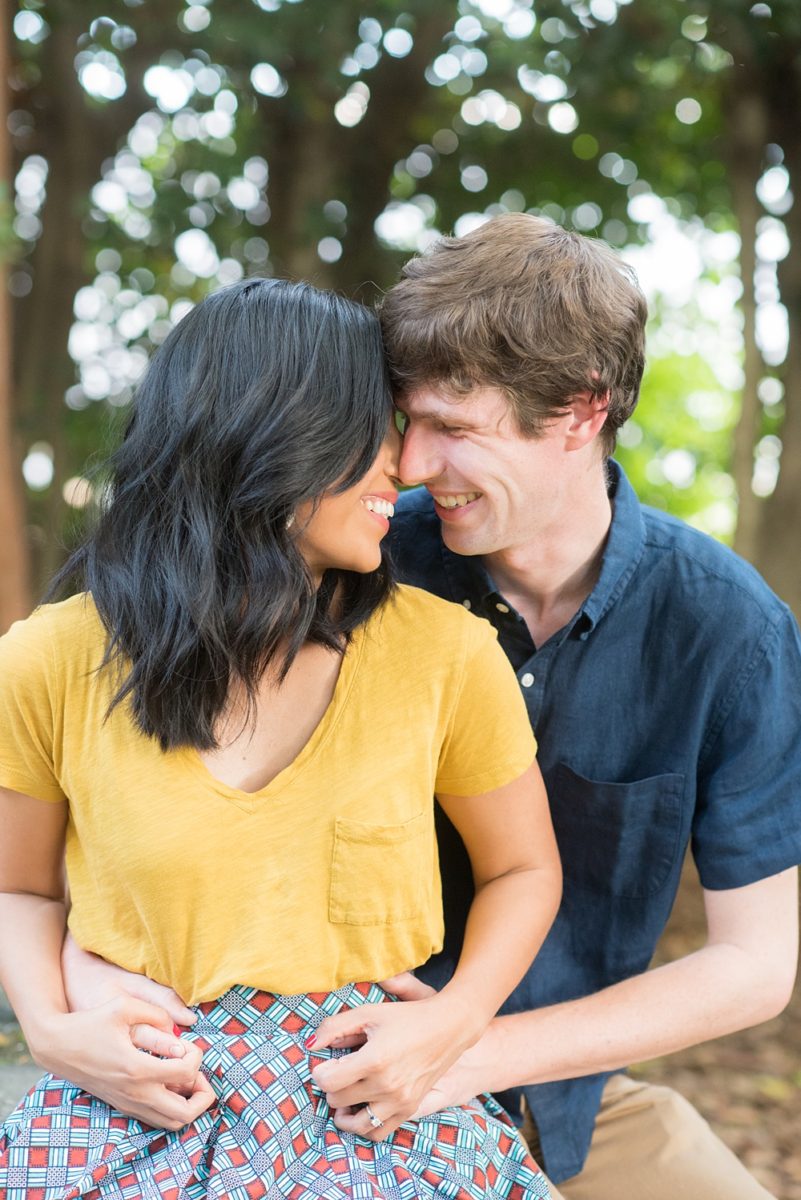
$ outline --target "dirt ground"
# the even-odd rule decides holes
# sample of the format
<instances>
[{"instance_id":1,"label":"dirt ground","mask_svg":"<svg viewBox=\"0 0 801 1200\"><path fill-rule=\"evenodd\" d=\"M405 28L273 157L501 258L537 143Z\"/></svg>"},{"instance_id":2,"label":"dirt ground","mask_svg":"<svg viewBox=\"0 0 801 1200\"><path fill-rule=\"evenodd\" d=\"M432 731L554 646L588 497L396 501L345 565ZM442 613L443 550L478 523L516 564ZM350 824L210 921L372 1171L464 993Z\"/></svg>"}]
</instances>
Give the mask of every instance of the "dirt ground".
<instances>
[{"instance_id":1,"label":"dirt ground","mask_svg":"<svg viewBox=\"0 0 801 1200\"><path fill-rule=\"evenodd\" d=\"M766 1188L780 1200L801 1200L801 984L797 984L791 1004L779 1018L760 1026L638 1067L637 1075L674 1087L694 1103L724 1140ZM660 946L659 957L672 959L702 945L704 928L700 889L692 867L686 869L677 905Z\"/></svg>"}]
</instances>

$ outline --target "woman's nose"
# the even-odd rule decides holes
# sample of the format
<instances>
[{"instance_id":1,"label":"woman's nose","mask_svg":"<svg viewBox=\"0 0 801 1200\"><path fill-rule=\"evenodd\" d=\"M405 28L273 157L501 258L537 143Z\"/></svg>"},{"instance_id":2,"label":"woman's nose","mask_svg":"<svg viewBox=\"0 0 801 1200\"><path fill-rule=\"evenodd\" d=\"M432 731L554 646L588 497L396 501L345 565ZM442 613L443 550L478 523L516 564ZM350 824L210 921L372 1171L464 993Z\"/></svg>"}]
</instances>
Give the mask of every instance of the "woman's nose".
<instances>
[{"instance_id":1,"label":"woman's nose","mask_svg":"<svg viewBox=\"0 0 801 1200\"><path fill-rule=\"evenodd\" d=\"M394 480L398 480L399 467L402 445L401 437L394 425L390 430L385 441L384 446L383 464L386 474Z\"/></svg>"}]
</instances>

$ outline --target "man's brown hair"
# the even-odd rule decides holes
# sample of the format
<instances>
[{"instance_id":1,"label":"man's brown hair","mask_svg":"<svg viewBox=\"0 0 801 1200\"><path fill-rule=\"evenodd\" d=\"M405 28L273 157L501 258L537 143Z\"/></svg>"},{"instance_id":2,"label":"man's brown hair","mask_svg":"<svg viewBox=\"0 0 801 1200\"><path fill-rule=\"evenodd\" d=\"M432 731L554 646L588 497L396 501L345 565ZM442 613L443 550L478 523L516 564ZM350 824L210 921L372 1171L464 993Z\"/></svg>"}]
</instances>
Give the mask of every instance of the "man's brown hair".
<instances>
[{"instance_id":1,"label":"man's brown hair","mask_svg":"<svg viewBox=\"0 0 801 1200\"><path fill-rule=\"evenodd\" d=\"M608 416L601 435L605 455L613 452L617 431L636 406L644 363L644 327L648 309L633 272L604 242L572 233L542 218L518 213L496 217L463 237L445 237L404 266L401 280L385 295L380 314L393 383L399 394L432 384L458 396L478 387L496 387L506 393L522 433L538 435L552 418L565 412L569 398L584 390L602 398L608 392Z\"/></svg>"}]
</instances>

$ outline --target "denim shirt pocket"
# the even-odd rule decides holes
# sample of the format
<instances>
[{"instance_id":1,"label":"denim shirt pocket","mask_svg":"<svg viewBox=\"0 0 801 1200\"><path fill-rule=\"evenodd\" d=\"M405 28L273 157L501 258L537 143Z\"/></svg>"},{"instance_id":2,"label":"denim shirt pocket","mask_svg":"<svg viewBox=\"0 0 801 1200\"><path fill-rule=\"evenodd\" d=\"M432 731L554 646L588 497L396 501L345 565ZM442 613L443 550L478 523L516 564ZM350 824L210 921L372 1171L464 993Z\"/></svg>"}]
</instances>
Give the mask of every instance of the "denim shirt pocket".
<instances>
[{"instance_id":1,"label":"denim shirt pocket","mask_svg":"<svg viewBox=\"0 0 801 1200\"><path fill-rule=\"evenodd\" d=\"M561 855L566 883L608 895L635 898L655 894L669 881L681 851L683 774L664 774L628 783L608 782L587 779L562 762L556 765L549 784L552 818Z\"/></svg>"}]
</instances>

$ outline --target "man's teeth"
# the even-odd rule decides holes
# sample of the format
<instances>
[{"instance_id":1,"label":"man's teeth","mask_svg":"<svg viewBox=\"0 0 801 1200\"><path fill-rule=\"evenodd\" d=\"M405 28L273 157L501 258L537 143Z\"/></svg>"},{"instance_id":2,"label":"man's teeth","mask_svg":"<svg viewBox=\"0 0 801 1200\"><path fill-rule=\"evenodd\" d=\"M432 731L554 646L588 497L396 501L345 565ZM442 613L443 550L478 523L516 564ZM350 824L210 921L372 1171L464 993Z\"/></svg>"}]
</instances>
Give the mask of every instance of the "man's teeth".
<instances>
[{"instance_id":1,"label":"man's teeth","mask_svg":"<svg viewBox=\"0 0 801 1200\"><path fill-rule=\"evenodd\" d=\"M441 496L434 496L435 501L440 507L447 508L452 508L461 507L478 499L481 493L477 492L470 492L464 494Z\"/></svg>"},{"instance_id":2,"label":"man's teeth","mask_svg":"<svg viewBox=\"0 0 801 1200\"><path fill-rule=\"evenodd\" d=\"M362 503L371 511L388 518L394 517L394 505L390 502L384 499L375 497L362 498Z\"/></svg>"}]
</instances>

